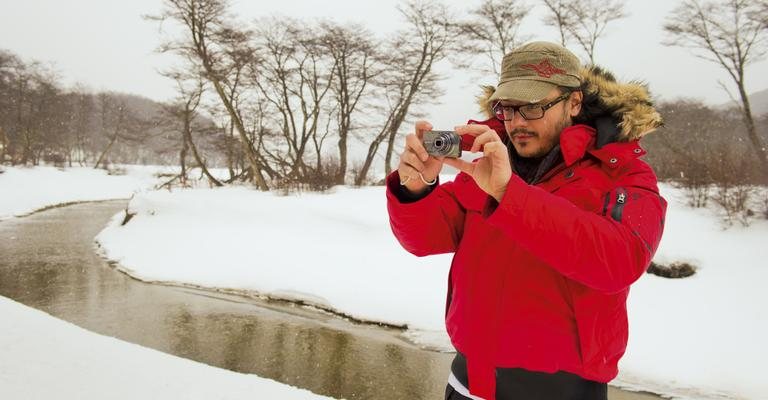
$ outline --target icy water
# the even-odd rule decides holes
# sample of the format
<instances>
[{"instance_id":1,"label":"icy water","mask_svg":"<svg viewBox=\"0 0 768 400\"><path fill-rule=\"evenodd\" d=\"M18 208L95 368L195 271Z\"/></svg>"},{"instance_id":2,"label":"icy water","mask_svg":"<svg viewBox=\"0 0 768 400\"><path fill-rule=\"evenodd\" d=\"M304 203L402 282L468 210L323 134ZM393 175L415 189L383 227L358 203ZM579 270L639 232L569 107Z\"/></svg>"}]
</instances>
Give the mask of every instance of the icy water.
<instances>
[{"instance_id":1,"label":"icy water","mask_svg":"<svg viewBox=\"0 0 768 400\"><path fill-rule=\"evenodd\" d=\"M92 331L193 360L239 372L255 374L336 398L357 399L442 399L443 393L452 355L421 349L402 339L398 330L349 322L335 316L287 303L266 301L191 289L143 283L116 271L97 255L93 239L111 217L126 206L123 200L97 203L87 203L49 210L26 217L0 222L0 294ZM616 400L660 399L655 396L618 391L611 388L609 398Z\"/></svg>"}]
</instances>

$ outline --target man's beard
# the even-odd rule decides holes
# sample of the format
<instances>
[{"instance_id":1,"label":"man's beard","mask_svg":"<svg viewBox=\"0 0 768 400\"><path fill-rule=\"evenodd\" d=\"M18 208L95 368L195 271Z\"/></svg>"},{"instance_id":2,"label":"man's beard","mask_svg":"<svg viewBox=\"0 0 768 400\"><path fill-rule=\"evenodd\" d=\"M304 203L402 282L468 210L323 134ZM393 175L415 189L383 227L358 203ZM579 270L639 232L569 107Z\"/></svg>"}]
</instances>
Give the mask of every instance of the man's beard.
<instances>
[{"instance_id":1,"label":"man's beard","mask_svg":"<svg viewBox=\"0 0 768 400\"><path fill-rule=\"evenodd\" d=\"M527 156L529 158L535 158L542 157L549 153L559 142L562 130L572 125L572 121L568 113L564 112L561 119L557 123L554 128L555 134L553 141L547 148L542 148L538 153ZM517 128L508 134L509 142L508 146L514 146L514 141L513 139L516 134L524 134L531 135L535 138L540 138L538 132L524 128Z\"/></svg>"}]
</instances>

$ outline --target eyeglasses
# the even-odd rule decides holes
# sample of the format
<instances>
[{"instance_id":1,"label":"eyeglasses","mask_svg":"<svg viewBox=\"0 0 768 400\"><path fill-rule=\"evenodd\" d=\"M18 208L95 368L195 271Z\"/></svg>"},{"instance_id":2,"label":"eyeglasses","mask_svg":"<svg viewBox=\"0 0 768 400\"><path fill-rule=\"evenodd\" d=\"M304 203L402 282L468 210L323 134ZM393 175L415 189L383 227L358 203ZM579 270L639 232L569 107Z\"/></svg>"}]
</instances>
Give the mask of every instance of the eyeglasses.
<instances>
[{"instance_id":1,"label":"eyeglasses","mask_svg":"<svg viewBox=\"0 0 768 400\"><path fill-rule=\"evenodd\" d=\"M534 120L543 118L546 111L558 103L566 99L570 96L571 92L567 92L546 104L529 104L518 106L501 105L501 102L497 102L493 107L493 111L497 119L504 121L509 121L513 120L515 111L519 112L522 117L526 120Z\"/></svg>"}]
</instances>

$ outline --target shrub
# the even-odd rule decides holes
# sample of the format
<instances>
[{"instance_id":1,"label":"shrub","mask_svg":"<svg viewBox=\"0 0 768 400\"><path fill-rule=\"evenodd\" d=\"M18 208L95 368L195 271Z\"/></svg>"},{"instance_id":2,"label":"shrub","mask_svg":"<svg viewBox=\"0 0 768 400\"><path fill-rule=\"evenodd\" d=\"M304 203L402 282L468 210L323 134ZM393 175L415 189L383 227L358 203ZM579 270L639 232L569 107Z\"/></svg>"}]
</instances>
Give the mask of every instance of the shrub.
<instances>
[{"instance_id":1,"label":"shrub","mask_svg":"<svg viewBox=\"0 0 768 400\"><path fill-rule=\"evenodd\" d=\"M675 262L667 266L652 261L646 273L648 273L667 278L683 278L691 276L696 273L696 267L688 263L682 262Z\"/></svg>"}]
</instances>

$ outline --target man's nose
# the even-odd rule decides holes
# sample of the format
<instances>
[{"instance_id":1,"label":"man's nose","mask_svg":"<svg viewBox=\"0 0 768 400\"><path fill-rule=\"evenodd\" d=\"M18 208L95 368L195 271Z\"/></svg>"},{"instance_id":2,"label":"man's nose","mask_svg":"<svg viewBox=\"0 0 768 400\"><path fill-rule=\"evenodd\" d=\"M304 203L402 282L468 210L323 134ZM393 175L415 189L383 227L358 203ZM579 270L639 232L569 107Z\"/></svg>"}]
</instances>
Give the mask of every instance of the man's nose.
<instances>
[{"instance_id":1,"label":"man's nose","mask_svg":"<svg viewBox=\"0 0 768 400\"><path fill-rule=\"evenodd\" d=\"M527 126L527 119L523 118L520 112L520 110L515 110L517 111L513 111L512 119L504 122L504 123L513 129L509 129L510 131L515 129L518 128Z\"/></svg>"}]
</instances>

